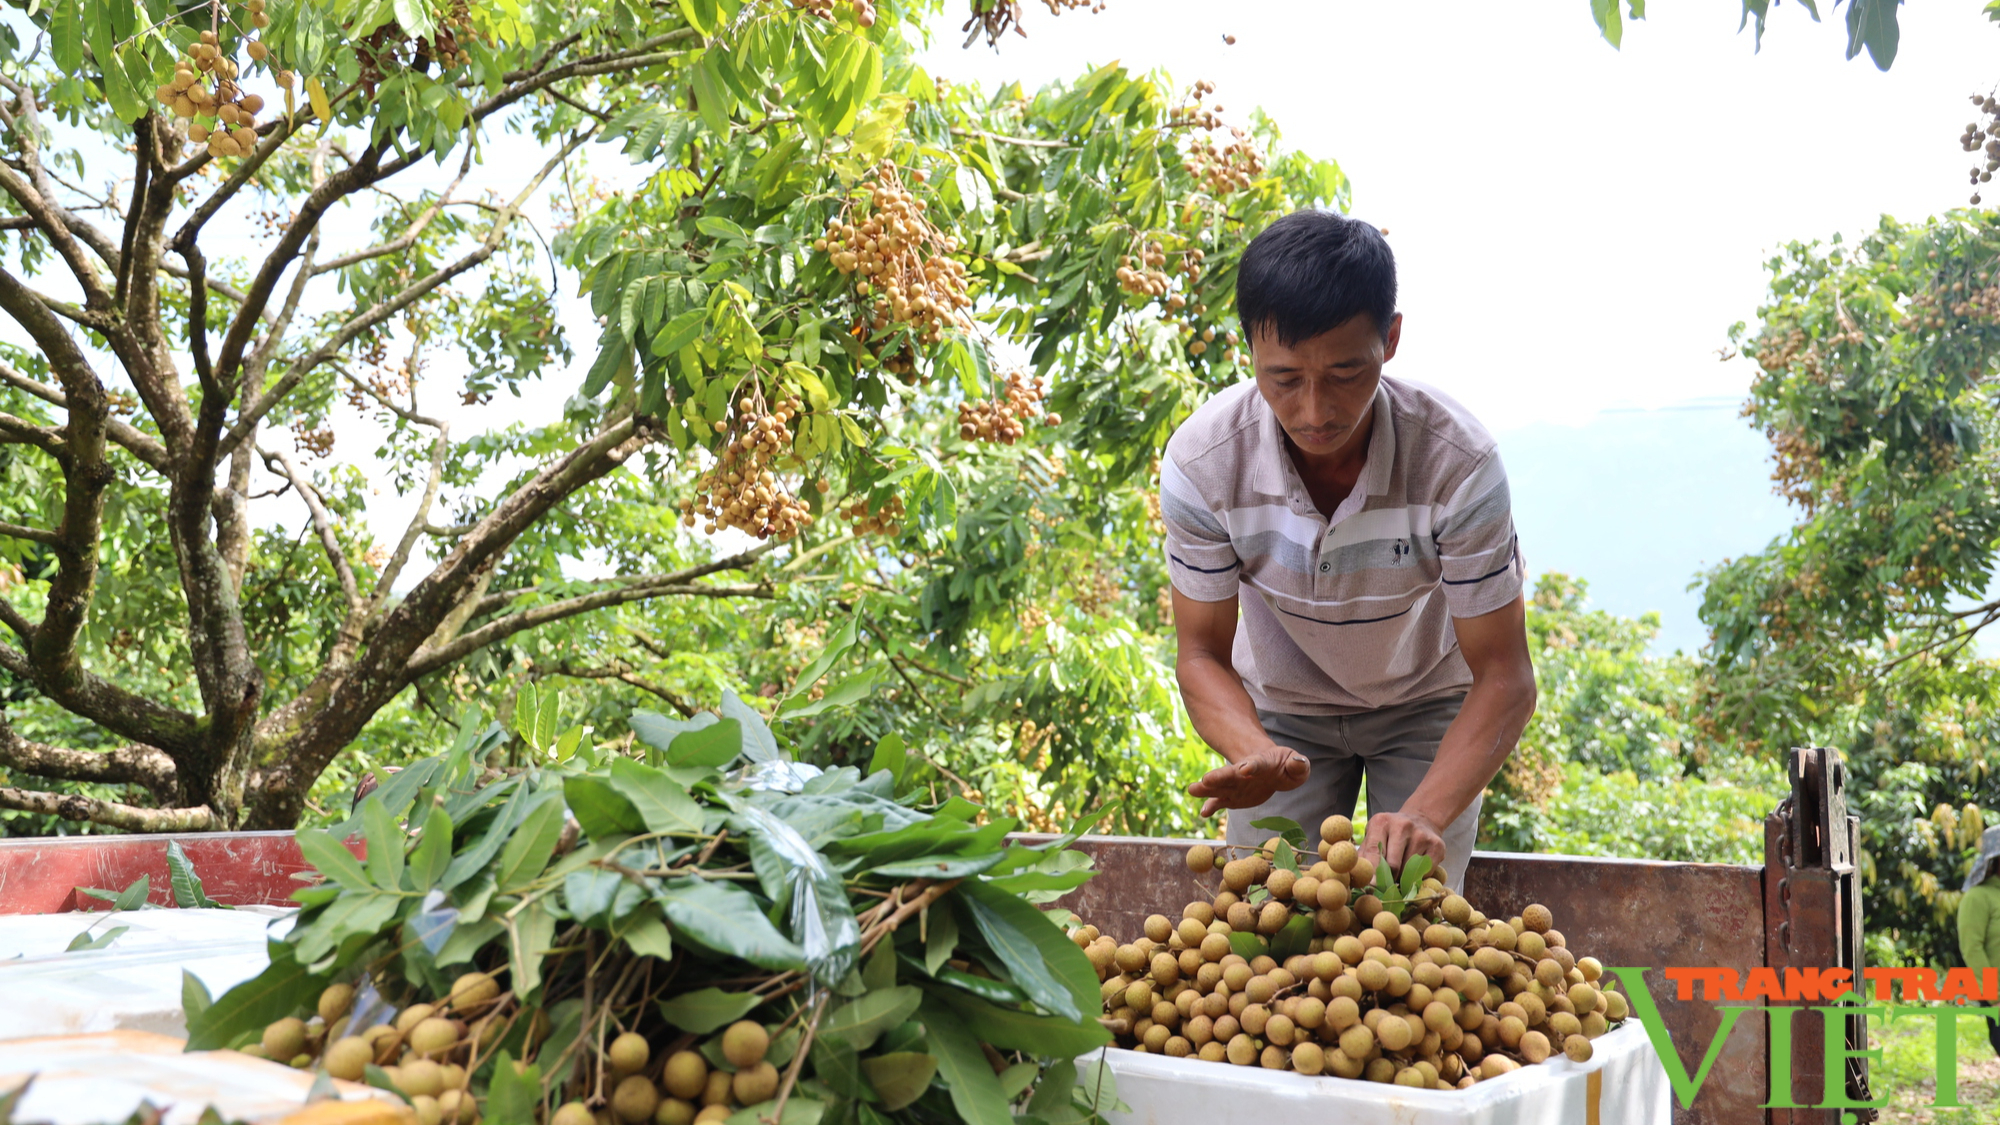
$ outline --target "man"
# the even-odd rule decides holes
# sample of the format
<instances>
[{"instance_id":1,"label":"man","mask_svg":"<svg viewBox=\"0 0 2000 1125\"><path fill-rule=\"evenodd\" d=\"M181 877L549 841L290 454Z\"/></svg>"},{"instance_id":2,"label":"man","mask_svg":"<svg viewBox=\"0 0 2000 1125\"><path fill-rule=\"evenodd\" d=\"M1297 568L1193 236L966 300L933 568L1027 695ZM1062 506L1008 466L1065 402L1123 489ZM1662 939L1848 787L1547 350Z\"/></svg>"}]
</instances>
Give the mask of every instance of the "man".
<instances>
[{"instance_id":1,"label":"man","mask_svg":"<svg viewBox=\"0 0 2000 1125\"><path fill-rule=\"evenodd\" d=\"M2000 825L1983 831L1979 852L1966 878L1957 915L1957 926L1962 958L1967 966L1983 977L1985 970L2000 964ZM1989 1018L1989 1044L2000 1055L2000 1022Z\"/></svg>"},{"instance_id":2,"label":"man","mask_svg":"<svg viewBox=\"0 0 2000 1125\"><path fill-rule=\"evenodd\" d=\"M1534 707L1535 687L1525 632L1524 567L1515 541L1506 479L1491 436L1462 407L1437 392L1382 375L1401 339L1393 255L1376 227L1329 212L1307 211L1277 220L1250 244L1240 265L1236 300L1255 368L1255 381L1224 390L1195 412L1168 443L1160 478L1181 690L1198 733L1227 761L1190 787L1206 817L1228 807L1228 842L1252 846L1272 836L1251 822L1278 815L1315 828L1328 814L1350 814L1365 776L1370 812L1363 853L1399 871L1409 857L1426 854L1454 887L1473 846L1482 791L1511 752Z\"/></svg>"}]
</instances>

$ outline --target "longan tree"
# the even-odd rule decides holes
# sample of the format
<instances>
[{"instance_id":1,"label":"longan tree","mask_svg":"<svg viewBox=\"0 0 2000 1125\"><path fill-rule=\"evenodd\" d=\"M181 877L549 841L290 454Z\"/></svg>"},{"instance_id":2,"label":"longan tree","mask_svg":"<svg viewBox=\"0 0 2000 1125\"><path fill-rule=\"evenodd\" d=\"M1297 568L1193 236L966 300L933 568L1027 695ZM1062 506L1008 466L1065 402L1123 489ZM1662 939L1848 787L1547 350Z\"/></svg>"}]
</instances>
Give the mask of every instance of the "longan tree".
<instances>
[{"instance_id":1,"label":"longan tree","mask_svg":"<svg viewBox=\"0 0 2000 1125\"><path fill-rule=\"evenodd\" d=\"M1085 546L1060 526L988 539L988 515L1018 528L1136 513L1132 481L1202 390L1240 377L1228 299L1244 234L1283 211L1345 195L1336 167L1278 151L1268 122L1230 130L1188 90L1111 66L1031 98L1015 87L990 96L933 78L914 65L907 37L928 6L750 1L323 4L62 0L5 25L0 48L0 227L11 232L0 296L17 336L0 367L0 447L10 482L0 525L16 565L0 598L7 700L42 723L34 739L0 725L0 768L40 784L0 786L0 806L139 831L291 824L315 779L395 699L477 679L479 662L549 629L593 649L568 667L585 678L632 665L591 622L667 601L777 600L804 612L857 612L861 575L893 579L868 628L929 646L968 683L969 629L1013 611L1030 554ZM542 387L571 391L555 417L461 434L434 404ZM572 369L545 252L579 277L602 333ZM361 515L371 473L416 502L394 541L377 543ZM580 160L601 143L618 144L643 175L629 190L595 187ZM380 449L336 453L335 408L369 410L389 433ZM983 680L1019 701L1036 695L1031 661ZM968 31L1012 28L1019 6L977 3ZM557 199L554 239L524 218L544 192ZM294 537L266 507L297 503L308 518Z\"/></svg>"}]
</instances>

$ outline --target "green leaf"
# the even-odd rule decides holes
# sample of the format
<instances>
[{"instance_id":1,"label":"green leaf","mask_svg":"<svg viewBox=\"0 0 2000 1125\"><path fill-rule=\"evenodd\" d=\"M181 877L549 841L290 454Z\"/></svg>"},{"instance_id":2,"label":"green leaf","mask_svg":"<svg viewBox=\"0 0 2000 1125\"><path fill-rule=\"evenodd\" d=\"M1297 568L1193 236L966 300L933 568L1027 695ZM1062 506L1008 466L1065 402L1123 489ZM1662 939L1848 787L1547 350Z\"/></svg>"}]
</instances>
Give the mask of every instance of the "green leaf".
<instances>
[{"instance_id":1,"label":"green leaf","mask_svg":"<svg viewBox=\"0 0 2000 1125\"><path fill-rule=\"evenodd\" d=\"M1018 1007L997 1004L957 988L926 986L928 998L946 1003L976 1038L1003 1050L1020 1050L1044 1057L1080 1056L1110 1041L1111 1035L1093 1019L1080 1022L1028 1012Z\"/></svg>"},{"instance_id":2,"label":"green leaf","mask_svg":"<svg viewBox=\"0 0 2000 1125\"><path fill-rule=\"evenodd\" d=\"M294 834L303 856L310 865L336 883L350 889L367 889L370 885L367 874L352 853L329 833L323 830L301 828Z\"/></svg>"},{"instance_id":3,"label":"green leaf","mask_svg":"<svg viewBox=\"0 0 2000 1125\"><path fill-rule=\"evenodd\" d=\"M363 803L362 816L367 852L366 867L373 885L382 890L399 890L405 861L404 854L405 834L388 810L373 793Z\"/></svg>"},{"instance_id":4,"label":"green leaf","mask_svg":"<svg viewBox=\"0 0 2000 1125\"><path fill-rule=\"evenodd\" d=\"M871 774L888 769L894 780L894 787L900 788L908 761L908 755L904 739L899 732L890 732L877 742L867 772Z\"/></svg>"},{"instance_id":5,"label":"green leaf","mask_svg":"<svg viewBox=\"0 0 2000 1125\"><path fill-rule=\"evenodd\" d=\"M890 1112L901 1110L913 1102L927 1090L938 1069L938 1059L930 1054L906 1051L883 1054L862 1059L861 1066L870 1084L882 1099L884 1109Z\"/></svg>"},{"instance_id":6,"label":"green leaf","mask_svg":"<svg viewBox=\"0 0 2000 1125\"><path fill-rule=\"evenodd\" d=\"M84 64L84 43L83 16L86 6L81 0L56 0L50 14L50 25L52 58L58 70L71 74L81 72Z\"/></svg>"},{"instance_id":7,"label":"green leaf","mask_svg":"<svg viewBox=\"0 0 2000 1125\"><path fill-rule=\"evenodd\" d=\"M1306 836L1304 828L1296 821L1285 817L1271 816L1260 818L1250 823L1252 828L1276 832L1292 847L1302 851L1306 850Z\"/></svg>"},{"instance_id":8,"label":"green leaf","mask_svg":"<svg viewBox=\"0 0 2000 1125\"><path fill-rule=\"evenodd\" d=\"M973 1035L950 1006L928 999L922 1006L922 1018L929 1031L928 1041L938 1062L937 1073L948 1086L952 1103L960 1120L967 1125L1013 1125L1013 1117L998 1081Z\"/></svg>"},{"instance_id":9,"label":"green leaf","mask_svg":"<svg viewBox=\"0 0 2000 1125\"><path fill-rule=\"evenodd\" d=\"M295 959L293 947L282 942L270 942L268 966L256 976L233 987L197 1016L191 1013L188 1022L188 1050L210 1050L226 1047L242 1034L263 1027L306 1006L310 999L325 987L325 980L312 974Z\"/></svg>"},{"instance_id":10,"label":"green leaf","mask_svg":"<svg viewBox=\"0 0 2000 1125\"><path fill-rule=\"evenodd\" d=\"M719 138L726 140L730 134L730 115L735 103L717 72L717 65L712 51L707 53L691 68L690 76L698 112L707 128Z\"/></svg>"},{"instance_id":11,"label":"green leaf","mask_svg":"<svg viewBox=\"0 0 2000 1125\"><path fill-rule=\"evenodd\" d=\"M291 935L298 958L310 965L334 950L349 936L377 933L393 916L401 901L397 896L373 891L344 893Z\"/></svg>"},{"instance_id":12,"label":"green leaf","mask_svg":"<svg viewBox=\"0 0 2000 1125\"><path fill-rule=\"evenodd\" d=\"M660 1002L658 1006L661 1015L672 1026L686 1033L704 1035L741 1019L763 1002L763 998L753 993L735 993L711 987L679 995Z\"/></svg>"},{"instance_id":13,"label":"green leaf","mask_svg":"<svg viewBox=\"0 0 2000 1125\"><path fill-rule=\"evenodd\" d=\"M588 774L579 774L565 779L563 786L564 796L571 812L578 820L583 832L593 840L642 832L646 824L636 808L608 779Z\"/></svg>"},{"instance_id":14,"label":"green leaf","mask_svg":"<svg viewBox=\"0 0 2000 1125\"><path fill-rule=\"evenodd\" d=\"M547 951L553 943L556 921L540 900L528 904L518 914L507 919L510 942L511 987L518 997L530 997L541 984L541 965Z\"/></svg>"},{"instance_id":15,"label":"green leaf","mask_svg":"<svg viewBox=\"0 0 2000 1125\"><path fill-rule=\"evenodd\" d=\"M115 926L92 938L89 928L77 934L65 948L65 952L93 951L105 948L123 934L129 931L130 926Z\"/></svg>"},{"instance_id":16,"label":"green leaf","mask_svg":"<svg viewBox=\"0 0 2000 1125\"><path fill-rule=\"evenodd\" d=\"M113 911L130 911L140 909L145 905L150 894L150 874L143 874L119 893L113 903Z\"/></svg>"},{"instance_id":17,"label":"green leaf","mask_svg":"<svg viewBox=\"0 0 2000 1125\"><path fill-rule=\"evenodd\" d=\"M787 700L797 697L808 690L842 657L853 647L857 638L857 619L851 615L845 623L814 660L801 672L786 696Z\"/></svg>"},{"instance_id":18,"label":"green leaf","mask_svg":"<svg viewBox=\"0 0 2000 1125\"><path fill-rule=\"evenodd\" d=\"M522 887L540 875L552 857L565 820L563 802L547 800L534 807L508 840L501 852L495 875L496 888L505 891L511 891Z\"/></svg>"},{"instance_id":19,"label":"green leaf","mask_svg":"<svg viewBox=\"0 0 2000 1125\"><path fill-rule=\"evenodd\" d=\"M679 7L683 17L704 39L712 37L718 28L721 16L716 0L680 0Z\"/></svg>"},{"instance_id":20,"label":"green leaf","mask_svg":"<svg viewBox=\"0 0 2000 1125\"><path fill-rule=\"evenodd\" d=\"M1271 940L1270 955L1281 962L1292 956L1307 952L1313 937L1313 922L1310 916L1302 914L1294 914L1280 931Z\"/></svg>"},{"instance_id":21,"label":"green leaf","mask_svg":"<svg viewBox=\"0 0 2000 1125\"><path fill-rule=\"evenodd\" d=\"M1081 950L1033 906L986 883L982 878L976 878L961 884L957 891L963 895L975 923L987 943L1006 966L1014 984L1038 1004L1054 1014L1076 1021L1096 1012L1099 1004L1095 974ZM1077 983L1085 977L1090 981L1087 998ZM1082 961L1080 976L1073 961Z\"/></svg>"},{"instance_id":22,"label":"green leaf","mask_svg":"<svg viewBox=\"0 0 2000 1125\"><path fill-rule=\"evenodd\" d=\"M809 1097L795 1094L785 1104L782 1114L777 1120L777 1125L819 1125L826 1108L825 1103ZM725 1119L725 1125L768 1125L773 1120L772 1113L776 1106L775 1099L742 1109Z\"/></svg>"},{"instance_id":23,"label":"green leaf","mask_svg":"<svg viewBox=\"0 0 2000 1125\"><path fill-rule=\"evenodd\" d=\"M1243 931L1234 931L1228 935L1232 952L1249 960L1254 960L1258 956L1268 953L1268 946L1265 940L1257 934Z\"/></svg>"},{"instance_id":24,"label":"green leaf","mask_svg":"<svg viewBox=\"0 0 2000 1125\"><path fill-rule=\"evenodd\" d=\"M453 857L452 847L454 826L450 817L442 808L434 808L425 819L418 845L410 854L408 871L414 891L423 892L430 890L444 874Z\"/></svg>"},{"instance_id":25,"label":"green leaf","mask_svg":"<svg viewBox=\"0 0 2000 1125\"><path fill-rule=\"evenodd\" d=\"M498 1054L497 1063L492 1071L486 1103L481 1106L482 1114L496 1123L514 1122L531 1123L535 1121L542 1096L540 1065L516 1063L509 1052L503 1048Z\"/></svg>"},{"instance_id":26,"label":"green leaf","mask_svg":"<svg viewBox=\"0 0 2000 1125\"><path fill-rule=\"evenodd\" d=\"M702 945L770 969L796 969L804 967L804 952L770 924L753 895L729 883L696 879L681 879L668 883L657 895L670 922Z\"/></svg>"},{"instance_id":27,"label":"green leaf","mask_svg":"<svg viewBox=\"0 0 2000 1125\"><path fill-rule=\"evenodd\" d=\"M620 931L619 935L633 952L643 956L651 956L667 961L674 955L670 932L659 914L649 910L637 912L632 916L629 927Z\"/></svg>"},{"instance_id":28,"label":"green leaf","mask_svg":"<svg viewBox=\"0 0 2000 1125\"><path fill-rule=\"evenodd\" d=\"M182 993L183 1012L189 1022L196 1020L212 1005L213 999L204 982L183 968Z\"/></svg>"},{"instance_id":29,"label":"green leaf","mask_svg":"<svg viewBox=\"0 0 2000 1125\"><path fill-rule=\"evenodd\" d=\"M798 707L781 711L781 718L802 718L818 714L832 708L850 706L871 695L883 673L879 668L871 668L857 673L827 690L821 699Z\"/></svg>"},{"instance_id":30,"label":"green leaf","mask_svg":"<svg viewBox=\"0 0 2000 1125\"><path fill-rule=\"evenodd\" d=\"M207 897L199 878L177 839L169 839L166 856L170 875L170 883L173 899L177 907L185 909L212 908L227 908Z\"/></svg>"},{"instance_id":31,"label":"green leaf","mask_svg":"<svg viewBox=\"0 0 2000 1125\"><path fill-rule=\"evenodd\" d=\"M959 931L955 913L947 903L938 902L926 908L926 925L924 963L928 973L935 975L943 964L951 958L959 939Z\"/></svg>"},{"instance_id":32,"label":"green leaf","mask_svg":"<svg viewBox=\"0 0 2000 1125\"><path fill-rule=\"evenodd\" d=\"M700 338L707 324L707 312L705 308L697 307L686 310L668 322L654 339L652 346L654 354L658 356L671 356Z\"/></svg>"},{"instance_id":33,"label":"green leaf","mask_svg":"<svg viewBox=\"0 0 2000 1125\"><path fill-rule=\"evenodd\" d=\"M1028 1114L1046 1119L1070 1108L1077 1078L1075 1063L1071 1058L1058 1058L1047 1067L1026 1108Z\"/></svg>"},{"instance_id":34,"label":"green leaf","mask_svg":"<svg viewBox=\"0 0 2000 1125\"><path fill-rule=\"evenodd\" d=\"M623 757L614 758L610 768L610 784L633 805L643 821L646 830L653 833L700 834L705 813L685 788L660 771Z\"/></svg>"},{"instance_id":35,"label":"green leaf","mask_svg":"<svg viewBox=\"0 0 2000 1125\"><path fill-rule=\"evenodd\" d=\"M774 735L761 715L742 701L734 691L725 689L719 710L724 719L735 719L742 727L742 753L753 762L777 761L781 756Z\"/></svg>"},{"instance_id":36,"label":"green leaf","mask_svg":"<svg viewBox=\"0 0 2000 1125\"><path fill-rule=\"evenodd\" d=\"M1296 874L1300 873L1298 854L1297 850L1286 840L1280 839L1274 851L1273 863L1276 868L1290 871Z\"/></svg>"},{"instance_id":37,"label":"green leaf","mask_svg":"<svg viewBox=\"0 0 2000 1125\"><path fill-rule=\"evenodd\" d=\"M859 1050L869 1050L883 1033L907 1020L923 999L923 992L912 984L898 987L871 991L827 1014L820 1024L820 1034L842 1038Z\"/></svg>"}]
</instances>

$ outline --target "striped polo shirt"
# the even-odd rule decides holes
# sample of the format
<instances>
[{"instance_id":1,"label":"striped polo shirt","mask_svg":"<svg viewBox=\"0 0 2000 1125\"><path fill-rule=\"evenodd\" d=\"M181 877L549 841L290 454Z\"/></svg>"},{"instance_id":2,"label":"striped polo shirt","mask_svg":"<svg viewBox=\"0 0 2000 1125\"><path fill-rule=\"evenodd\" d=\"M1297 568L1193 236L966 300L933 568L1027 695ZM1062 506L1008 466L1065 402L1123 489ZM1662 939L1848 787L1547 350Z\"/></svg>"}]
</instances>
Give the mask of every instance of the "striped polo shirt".
<instances>
[{"instance_id":1,"label":"striped polo shirt","mask_svg":"<svg viewBox=\"0 0 2000 1125\"><path fill-rule=\"evenodd\" d=\"M1254 704L1265 711L1302 714L1351 714L1462 692L1471 685L1471 673L1459 651L1451 619L1491 613L1522 596L1525 572L1512 521L1507 481L1493 438L1462 406L1435 390L1384 376L1376 393L1368 457L1356 486L1330 515L1318 512L1290 458L1281 426L1252 380L1226 389L1201 406L1173 435L1162 459L1160 493L1170 580L1183 596L1208 603L1242 595L1232 662Z\"/></svg>"}]
</instances>

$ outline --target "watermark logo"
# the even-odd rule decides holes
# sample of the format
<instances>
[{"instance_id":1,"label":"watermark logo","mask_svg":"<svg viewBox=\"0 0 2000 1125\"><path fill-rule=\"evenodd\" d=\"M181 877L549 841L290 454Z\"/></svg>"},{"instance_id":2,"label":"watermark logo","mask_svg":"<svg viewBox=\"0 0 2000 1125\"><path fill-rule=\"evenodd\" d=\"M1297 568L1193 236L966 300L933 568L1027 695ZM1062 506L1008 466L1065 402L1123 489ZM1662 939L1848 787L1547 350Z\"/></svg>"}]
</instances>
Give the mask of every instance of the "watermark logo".
<instances>
[{"instance_id":1,"label":"watermark logo","mask_svg":"<svg viewBox=\"0 0 2000 1125\"><path fill-rule=\"evenodd\" d=\"M1769 1074L1773 1076L1770 1099L1763 1108L1882 1108L1890 1099L1853 1100L1845 1087L1845 1060L1854 1057L1881 1062L1881 1049L1850 1048L1846 1040L1846 1015L1859 1014L1886 1022L1909 1018L1930 1018L1937 1022L1935 1063L1936 1107L1959 1107L1957 1084L1957 1016L1974 1015L2000 1020L2000 1007L1975 1005L2000 1003L2000 969L1953 969L1942 975L1922 968L1867 968L1858 986L1852 970L1843 968L1754 968L1747 974L1724 968L1670 967L1662 971L1681 1001L1719 1002L1720 1023L1695 1072L1690 1076L1645 982L1645 968L1609 968L1620 980L1635 1018L1642 1024L1663 1065L1679 1105L1688 1109L1700 1092L1733 1029L1746 1013L1769 1013ZM1822 1100L1812 1107L1792 1100L1792 1015L1808 1010L1823 1013L1825 1085ZM1858 1121L1858 1114L1843 1114L1843 1121Z\"/></svg>"}]
</instances>

